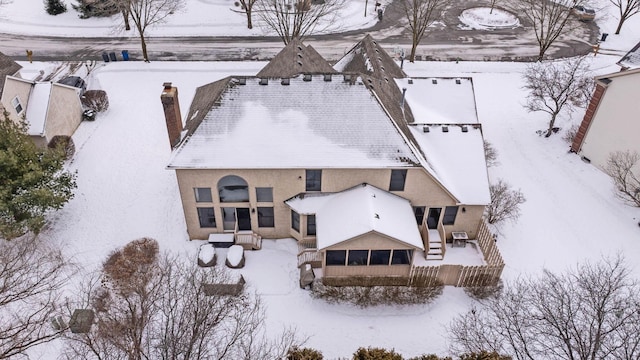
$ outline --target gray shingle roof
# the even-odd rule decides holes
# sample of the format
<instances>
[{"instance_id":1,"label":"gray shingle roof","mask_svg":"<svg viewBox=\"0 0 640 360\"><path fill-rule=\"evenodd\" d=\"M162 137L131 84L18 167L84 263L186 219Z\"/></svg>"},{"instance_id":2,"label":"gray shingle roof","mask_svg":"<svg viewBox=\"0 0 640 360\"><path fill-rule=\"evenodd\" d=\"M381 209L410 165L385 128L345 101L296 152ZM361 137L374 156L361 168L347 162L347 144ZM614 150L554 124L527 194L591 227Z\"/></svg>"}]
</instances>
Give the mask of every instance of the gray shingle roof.
<instances>
[{"instance_id":1,"label":"gray shingle roof","mask_svg":"<svg viewBox=\"0 0 640 360\"><path fill-rule=\"evenodd\" d=\"M299 39L294 39L286 46L262 69L258 72L256 76L262 78L286 78L305 73L310 74L330 74L336 72L326 60L311 46L305 46Z\"/></svg>"},{"instance_id":2,"label":"gray shingle roof","mask_svg":"<svg viewBox=\"0 0 640 360\"><path fill-rule=\"evenodd\" d=\"M175 168L335 168L368 168L418 166L419 160L404 137L394 125L372 92L362 83L344 82L342 76L333 76L330 82L322 75L315 75L310 78L300 75L290 79L288 85L272 80L266 84L256 77L246 78L246 85L239 85L236 79L227 79L226 89L208 112L195 131L175 150L169 165Z\"/></svg>"},{"instance_id":3,"label":"gray shingle roof","mask_svg":"<svg viewBox=\"0 0 640 360\"><path fill-rule=\"evenodd\" d=\"M22 67L10 58L2 53L0 51L0 94L2 94L3 87L4 85L5 79L7 75L12 76L16 74Z\"/></svg>"},{"instance_id":4,"label":"gray shingle roof","mask_svg":"<svg viewBox=\"0 0 640 360\"><path fill-rule=\"evenodd\" d=\"M637 68L640 68L640 42L634 46L630 51L619 60L617 64L625 70L629 70Z\"/></svg>"}]
</instances>

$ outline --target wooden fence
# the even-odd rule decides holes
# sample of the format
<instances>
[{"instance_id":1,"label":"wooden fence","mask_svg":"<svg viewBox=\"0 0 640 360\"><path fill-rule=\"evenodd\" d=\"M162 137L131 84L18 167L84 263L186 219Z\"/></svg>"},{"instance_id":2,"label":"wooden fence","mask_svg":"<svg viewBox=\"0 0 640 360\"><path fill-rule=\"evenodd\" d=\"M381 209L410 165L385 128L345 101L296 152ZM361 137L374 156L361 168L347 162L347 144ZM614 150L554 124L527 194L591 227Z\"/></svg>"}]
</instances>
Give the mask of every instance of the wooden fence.
<instances>
[{"instance_id":1,"label":"wooden fence","mask_svg":"<svg viewBox=\"0 0 640 360\"><path fill-rule=\"evenodd\" d=\"M458 287L480 286L495 285L501 276L504 266L504 262L495 243L495 238L484 221L483 221L480 226L477 238L479 246L483 254L486 265L474 266L452 265L428 266L415 266L410 269L409 284L410 285L420 282L440 280L444 285L450 285Z\"/></svg>"}]
</instances>

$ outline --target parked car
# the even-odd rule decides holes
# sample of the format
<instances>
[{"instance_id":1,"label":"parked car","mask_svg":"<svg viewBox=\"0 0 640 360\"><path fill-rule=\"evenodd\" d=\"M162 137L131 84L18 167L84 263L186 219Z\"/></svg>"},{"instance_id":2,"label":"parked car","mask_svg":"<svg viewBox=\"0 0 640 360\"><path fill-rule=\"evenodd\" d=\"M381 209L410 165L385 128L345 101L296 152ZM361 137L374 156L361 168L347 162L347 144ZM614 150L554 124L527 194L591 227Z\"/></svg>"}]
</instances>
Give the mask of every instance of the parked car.
<instances>
[{"instance_id":1,"label":"parked car","mask_svg":"<svg viewBox=\"0 0 640 360\"><path fill-rule=\"evenodd\" d=\"M86 88L86 82L81 78L77 76L68 76L58 81L58 83L78 88L80 89L80 97L85 92Z\"/></svg>"},{"instance_id":2,"label":"parked car","mask_svg":"<svg viewBox=\"0 0 640 360\"><path fill-rule=\"evenodd\" d=\"M573 15L574 15L581 21L592 21L595 17L595 10L579 5L574 7L573 7L571 11Z\"/></svg>"}]
</instances>

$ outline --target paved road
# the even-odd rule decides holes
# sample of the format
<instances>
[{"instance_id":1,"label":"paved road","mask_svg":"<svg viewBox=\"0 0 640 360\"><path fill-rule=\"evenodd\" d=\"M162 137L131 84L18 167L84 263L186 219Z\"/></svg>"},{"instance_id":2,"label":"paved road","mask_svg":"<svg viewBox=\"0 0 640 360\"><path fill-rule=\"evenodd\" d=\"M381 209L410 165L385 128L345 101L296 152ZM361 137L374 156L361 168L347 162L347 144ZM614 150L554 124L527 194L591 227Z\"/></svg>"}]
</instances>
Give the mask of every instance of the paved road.
<instances>
[{"instance_id":1,"label":"paved road","mask_svg":"<svg viewBox=\"0 0 640 360\"><path fill-rule=\"evenodd\" d=\"M421 59L438 60L487 60L526 61L535 59L538 51L534 33L524 19L520 19L522 26L512 29L490 30L462 30L458 17L464 9L488 4L488 0L456 0L453 7L446 12L445 27L431 29L418 48L418 54ZM280 39L273 37L213 37L152 37L147 40L150 60L256 60L269 59L283 47ZM25 60L25 43L34 51L34 61L100 60L102 53L127 49L132 60L141 59L139 40L135 38L70 38L8 34L0 34L0 49L6 54L20 60ZM400 47L410 50L410 34L396 0L387 7L382 21L368 29L310 37L305 40L328 59L337 59L362 38L364 33L369 33L385 47L392 49ZM595 23L582 23L575 21L576 27L561 37L548 52L549 56L556 58L588 53L597 39L599 31Z\"/></svg>"}]
</instances>

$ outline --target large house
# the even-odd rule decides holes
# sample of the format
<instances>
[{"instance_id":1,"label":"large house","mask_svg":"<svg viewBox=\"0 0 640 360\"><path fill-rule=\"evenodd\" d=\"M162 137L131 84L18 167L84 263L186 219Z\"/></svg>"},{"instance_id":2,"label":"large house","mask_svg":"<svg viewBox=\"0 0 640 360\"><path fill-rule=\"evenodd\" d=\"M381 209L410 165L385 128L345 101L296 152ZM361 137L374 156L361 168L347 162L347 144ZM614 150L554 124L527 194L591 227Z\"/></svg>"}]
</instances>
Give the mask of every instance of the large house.
<instances>
[{"instance_id":1,"label":"large house","mask_svg":"<svg viewBox=\"0 0 640 360\"><path fill-rule=\"evenodd\" d=\"M324 276L408 276L411 267L418 262L444 259L447 243L459 238L476 239L482 223L483 212L490 199L481 125L477 119L472 82L470 78L409 78L390 56L368 35L332 67L311 47L294 40L255 76L231 76L197 88L183 128L176 88L167 82L161 96L173 153L167 166L176 172L188 233L191 239L221 239L229 237L256 249L261 238L295 238L308 259L304 261L323 268Z\"/></svg>"},{"instance_id":2,"label":"large house","mask_svg":"<svg viewBox=\"0 0 640 360\"><path fill-rule=\"evenodd\" d=\"M6 76L0 102L8 113L10 118L16 120L24 117L28 124L28 133L34 142L40 147L45 147L51 144L58 137L69 139L79 125L82 120L82 106L79 95L79 89L71 86L50 82L42 82L23 79L12 76Z\"/></svg>"},{"instance_id":3,"label":"large house","mask_svg":"<svg viewBox=\"0 0 640 360\"><path fill-rule=\"evenodd\" d=\"M640 111L640 104L638 100L640 96L640 42L618 62L622 70L618 72L599 76L595 78L596 87L576 136L575 136L570 150L580 155L584 160L588 161L601 169L605 169L610 154L616 151L635 151L640 153L640 122L637 115Z\"/></svg>"}]
</instances>

